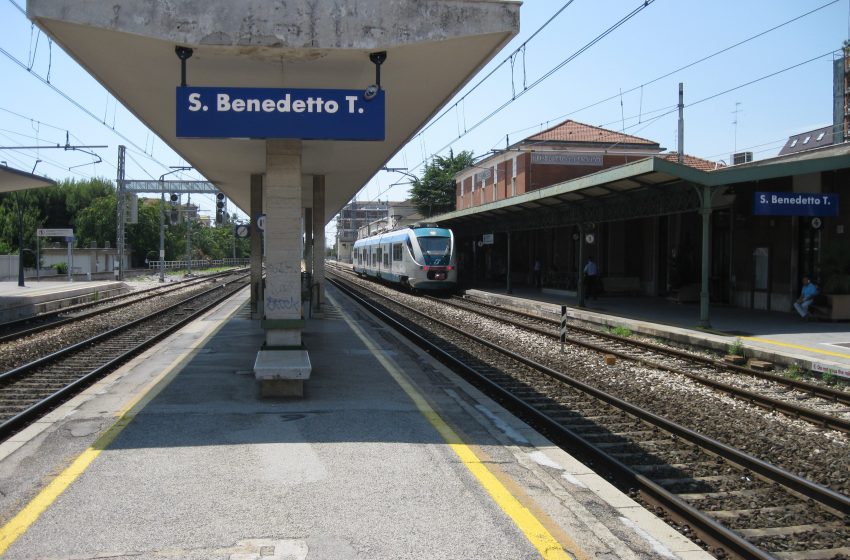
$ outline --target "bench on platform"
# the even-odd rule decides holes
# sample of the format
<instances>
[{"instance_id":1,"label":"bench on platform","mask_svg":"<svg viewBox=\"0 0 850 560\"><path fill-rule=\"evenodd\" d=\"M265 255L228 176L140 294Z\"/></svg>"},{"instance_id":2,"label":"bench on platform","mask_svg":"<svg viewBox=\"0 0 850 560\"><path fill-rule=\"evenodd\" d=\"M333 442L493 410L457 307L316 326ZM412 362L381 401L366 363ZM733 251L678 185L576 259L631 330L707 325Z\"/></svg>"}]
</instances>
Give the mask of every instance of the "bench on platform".
<instances>
[{"instance_id":1,"label":"bench on platform","mask_svg":"<svg viewBox=\"0 0 850 560\"><path fill-rule=\"evenodd\" d=\"M818 294L809 309L811 316L817 319L832 321L850 320L850 295L830 295Z\"/></svg>"}]
</instances>

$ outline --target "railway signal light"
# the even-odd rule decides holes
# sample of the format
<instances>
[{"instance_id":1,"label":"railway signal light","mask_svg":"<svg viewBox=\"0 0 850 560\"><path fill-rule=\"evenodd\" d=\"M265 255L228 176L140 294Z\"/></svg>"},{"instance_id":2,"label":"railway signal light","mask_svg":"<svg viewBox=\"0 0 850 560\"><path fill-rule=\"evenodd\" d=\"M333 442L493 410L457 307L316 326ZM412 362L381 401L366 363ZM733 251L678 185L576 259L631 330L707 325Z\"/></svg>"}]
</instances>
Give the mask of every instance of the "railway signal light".
<instances>
[{"instance_id":1,"label":"railway signal light","mask_svg":"<svg viewBox=\"0 0 850 560\"><path fill-rule=\"evenodd\" d=\"M220 192L216 194L216 223L223 223L224 219L225 211L226 199L224 193Z\"/></svg>"}]
</instances>

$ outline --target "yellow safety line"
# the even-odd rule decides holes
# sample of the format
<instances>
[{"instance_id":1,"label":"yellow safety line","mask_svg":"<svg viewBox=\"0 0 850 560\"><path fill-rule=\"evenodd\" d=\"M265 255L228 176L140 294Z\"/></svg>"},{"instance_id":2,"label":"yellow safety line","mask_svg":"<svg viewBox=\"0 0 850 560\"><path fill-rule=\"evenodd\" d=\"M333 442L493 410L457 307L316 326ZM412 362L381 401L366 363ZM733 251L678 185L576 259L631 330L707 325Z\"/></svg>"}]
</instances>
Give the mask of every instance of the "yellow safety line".
<instances>
[{"instance_id":1,"label":"yellow safety line","mask_svg":"<svg viewBox=\"0 0 850 560\"><path fill-rule=\"evenodd\" d=\"M178 365L197 351L199 345L187 349L178 356L134 398L118 412L116 422L87 449L33 498L25 507L0 529L0 555L4 554L7 550L40 516L88 467L132 421L141 410L173 380L179 372ZM204 341L221 329L226 321L224 320L197 341ZM236 313L240 308L236 307L225 319Z\"/></svg>"},{"instance_id":2,"label":"yellow safety line","mask_svg":"<svg viewBox=\"0 0 850 560\"><path fill-rule=\"evenodd\" d=\"M429 404L425 398L415 387L413 383L393 361L371 341L354 321L338 306L331 295L325 294L329 301L338 307L345 321L358 337L376 357L381 364L400 386L414 403L420 412L440 434L461 461L476 478L497 504L514 522L545 560L570 559L571 557L531 511L521 504L487 467L481 461L472 450Z\"/></svg>"},{"instance_id":3,"label":"yellow safety line","mask_svg":"<svg viewBox=\"0 0 850 560\"><path fill-rule=\"evenodd\" d=\"M761 342L774 345L802 350L820 354L846 358L850 358L850 354L821 350L800 345L775 341L772 340L754 337L744 337L744 340L749 340Z\"/></svg>"}]
</instances>

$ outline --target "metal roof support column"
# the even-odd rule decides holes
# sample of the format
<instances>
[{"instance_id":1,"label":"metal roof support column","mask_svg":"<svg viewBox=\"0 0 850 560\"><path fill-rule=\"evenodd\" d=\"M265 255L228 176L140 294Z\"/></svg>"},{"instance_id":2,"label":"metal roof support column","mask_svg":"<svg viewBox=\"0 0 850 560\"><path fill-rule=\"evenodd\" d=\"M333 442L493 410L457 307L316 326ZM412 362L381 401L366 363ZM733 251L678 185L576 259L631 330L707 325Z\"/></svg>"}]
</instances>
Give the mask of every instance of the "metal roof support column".
<instances>
[{"instance_id":1,"label":"metal roof support column","mask_svg":"<svg viewBox=\"0 0 850 560\"><path fill-rule=\"evenodd\" d=\"M699 326L703 328L710 328L709 310L710 296L709 288L710 268L710 232L711 202L712 196L711 187L703 184L701 192L697 190L700 195L702 222L701 279L700 306L700 313Z\"/></svg>"},{"instance_id":2,"label":"metal roof support column","mask_svg":"<svg viewBox=\"0 0 850 560\"><path fill-rule=\"evenodd\" d=\"M325 213L325 175L313 175L313 201L312 205L313 211L313 281L317 288L315 307L317 311L321 311L324 298L325 280L325 225L323 217Z\"/></svg>"},{"instance_id":3,"label":"metal roof support column","mask_svg":"<svg viewBox=\"0 0 850 560\"><path fill-rule=\"evenodd\" d=\"M577 225L579 230L578 257L578 265L577 269L578 273L577 291L578 297L578 307L585 307L585 286L583 268L585 264L584 248L585 244L584 231L584 227L581 223Z\"/></svg>"},{"instance_id":4,"label":"metal roof support column","mask_svg":"<svg viewBox=\"0 0 850 560\"><path fill-rule=\"evenodd\" d=\"M262 277L263 247L263 233L257 226L257 220L263 212L263 200L262 196L263 174L251 174L250 181L250 218L251 222L250 249L251 306L253 319L261 319L263 311L262 306Z\"/></svg>"},{"instance_id":5,"label":"metal roof support column","mask_svg":"<svg viewBox=\"0 0 850 560\"><path fill-rule=\"evenodd\" d=\"M507 251L506 262L507 271L506 276L506 294L512 294L512 288L511 265L511 232L507 231L507 246L506 253Z\"/></svg>"}]
</instances>

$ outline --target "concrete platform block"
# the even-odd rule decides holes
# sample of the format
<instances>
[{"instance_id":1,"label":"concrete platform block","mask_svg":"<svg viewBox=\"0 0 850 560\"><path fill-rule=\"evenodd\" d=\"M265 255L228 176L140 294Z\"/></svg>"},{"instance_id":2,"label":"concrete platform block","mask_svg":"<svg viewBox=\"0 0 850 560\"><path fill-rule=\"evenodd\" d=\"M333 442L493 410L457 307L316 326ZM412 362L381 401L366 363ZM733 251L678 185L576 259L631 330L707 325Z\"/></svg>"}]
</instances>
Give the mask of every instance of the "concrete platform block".
<instances>
[{"instance_id":1,"label":"concrete platform block","mask_svg":"<svg viewBox=\"0 0 850 560\"><path fill-rule=\"evenodd\" d=\"M746 363L746 358L742 356L736 355L726 355L723 359L724 362L735 365L742 365Z\"/></svg>"},{"instance_id":2,"label":"concrete platform block","mask_svg":"<svg viewBox=\"0 0 850 560\"><path fill-rule=\"evenodd\" d=\"M298 397L303 397L303 380L266 379L260 381L260 398Z\"/></svg>"},{"instance_id":3,"label":"concrete platform block","mask_svg":"<svg viewBox=\"0 0 850 560\"><path fill-rule=\"evenodd\" d=\"M749 363L750 368L759 371L772 371L774 368L773 364L769 362L760 360L751 360Z\"/></svg>"},{"instance_id":4,"label":"concrete platform block","mask_svg":"<svg viewBox=\"0 0 850 560\"><path fill-rule=\"evenodd\" d=\"M254 366L255 378L260 381L275 380L308 380L312 369L307 350L260 350L257 355Z\"/></svg>"}]
</instances>

